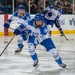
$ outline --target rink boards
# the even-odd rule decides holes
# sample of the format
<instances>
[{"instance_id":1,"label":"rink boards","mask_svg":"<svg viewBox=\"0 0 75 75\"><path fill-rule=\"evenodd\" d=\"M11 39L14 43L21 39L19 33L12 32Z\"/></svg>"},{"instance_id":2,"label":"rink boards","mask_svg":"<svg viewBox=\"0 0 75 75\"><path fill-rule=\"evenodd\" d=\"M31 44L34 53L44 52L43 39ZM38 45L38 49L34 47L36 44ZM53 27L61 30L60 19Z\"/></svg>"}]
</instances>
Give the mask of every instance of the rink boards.
<instances>
[{"instance_id":1,"label":"rink boards","mask_svg":"<svg viewBox=\"0 0 75 75\"><path fill-rule=\"evenodd\" d=\"M63 15L61 16L59 21L62 28L65 34L75 34L75 15ZM0 15L0 36L9 35L13 35L13 32L10 28L9 30L3 27L3 24L9 19L11 15L6 15L8 14L4 15ZM58 30L55 26L54 24L54 27L52 29L52 34L60 34ZM35 15L31 15L32 19L34 16Z\"/></svg>"}]
</instances>

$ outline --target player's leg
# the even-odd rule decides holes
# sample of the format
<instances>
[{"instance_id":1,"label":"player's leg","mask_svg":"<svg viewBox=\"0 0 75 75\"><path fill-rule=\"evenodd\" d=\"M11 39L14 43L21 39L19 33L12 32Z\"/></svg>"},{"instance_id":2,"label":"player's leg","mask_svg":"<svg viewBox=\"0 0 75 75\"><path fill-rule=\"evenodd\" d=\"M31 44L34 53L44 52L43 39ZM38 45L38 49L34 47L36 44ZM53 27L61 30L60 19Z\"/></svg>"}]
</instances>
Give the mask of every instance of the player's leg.
<instances>
[{"instance_id":1,"label":"player's leg","mask_svg":"<svg viewBox=\"0 0 75 75\"><path fill-rule=\"evenodd\" d=\"M18 35L18 40L17 41L18 45L18 49L14 51L17 52L21 52L24 45L23 44L23 39L21 35Z\"/></svg>"},{"instance_id":2,"label":"player's leg","mask_svg":"<svg viewBox=\"0 0 75 75\"><path fill-rule=\"evenodd\" d=\"M47 38L49 39L44 40L41 44L45 47L47 51L49 51L51 55L55 60L58 64L59 66L65 68L66 66L67 65L63 63L61 58L58 52L57 51L55 46L52 40L50 39L52 38Z\"/></svg>"},{"instance_id":3,"label":"player's leg","mask_svg":"<svg viewBox=\"0 0 75 75\"><path fill-rule=\"evenodd\" d=\"M50 25L50 20L47 19L45 18L44 18L44 21L49 27L48 29L49 29L49 33L51 37L51 25ZM50 29L49 28L50 28Z\"/></svg>"},{"instance_id":4,"label":"player's leg","mask_svg":"<svg viewBox=\"0 0 75 75\"><path fill-rule=\"evenodd\" d=\"M62 62L62 59L56 49L57 48L52 48L54 49L50 49L49 51L52 57L53 57L60 67L65 68L66 66L67 65Z\"/></svg>"},{"instance_id":5,"label":"player's leg","mask_svg":"<svg viewBox=\"0 0 75 75\"><path fill-rule=\"evenodd\" d=\"M37 55L35 51L35 47L33 43L28 43L28 50L32 59L33 59L34 63L33 62L33 67L36 67L38 64L38 59Z\"/></svg>"},{"instance_id":6,"label":"player's leg","mask_svg":"<svg viewBox=\"0 0 75 75\"><path fill-rule=\"evenodd\" d=\"M35 69L38 65L38 58L36 53L35 48L36 45L34 44L35 40L35 37L33 36L29 36L28 43L28 50L32 59L33 59L34 63L33 62L33 67L35 67Z\"/></svg>"},{"instance_id":7,"label":"player's leg","mask_svg":"<svg viewBox=\"0 0 75 75\"><path fill-rule=\"evenodd\" d=\"M49 20L45 18L44 17L44 22L48 25L49 24Z\"/></svg>"},{"instance_id":8,"label":"player's leg","mask_svg":"<svg viewBox=\"0 0 75 75\"><path fill-rule=\"evenodd\" d=\"M61 36L64 36L64 33L60 25L58 20L55 20L54 22L56 27L59 29Z\"/></svg>"},{"instance_id":9,"label":"player's leg","mask_svg":"<svg viewBox=\"0 0 75 75\"><path fill-rule=\"evenodd\" d=\"M52 29L54 24L54 20L49 20L49 24L51 28L50 27L50 32L49 33L51 37L52 34Z\"/></svg>"}]
</instances>

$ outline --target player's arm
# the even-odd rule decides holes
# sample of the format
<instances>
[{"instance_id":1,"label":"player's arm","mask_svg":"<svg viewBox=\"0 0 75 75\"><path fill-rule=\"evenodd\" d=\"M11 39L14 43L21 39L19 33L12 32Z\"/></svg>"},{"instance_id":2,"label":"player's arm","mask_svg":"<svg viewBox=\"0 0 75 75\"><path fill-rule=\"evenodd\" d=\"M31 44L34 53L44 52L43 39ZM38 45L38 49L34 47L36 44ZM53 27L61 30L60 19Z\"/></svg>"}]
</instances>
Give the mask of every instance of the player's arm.
<instances>
[{"instance_id":1,"label":"player's arm","mask_svg":"<svg viewBox=\"0 0 75 75\"><path fill-rule=\"evenodd\" d=\"M58 12L57 16L55 20L55 24L57 28L61 28L59 21L59 19L62 14L62 9L57 10Z\"/></svg>"},{"instance_id":2,"label":"player's arm","mask_svg":"<svg viewBox=\"0 0 75 75\"><path fill-rule=\"evenodd\" d=\"M25 27L22 23L21 25L14 30L14 34L17 35L18 35L22 32Z\"/></svg>"},{"instance_id":3,"label":"player's arm","mask_svg":"<svg viewBox=\"0 0 75 75\"><path fill-rule=\"evenodd\" d=\"M62 13L60 10L57 16L57 17L54 22L55 22L55 25L59 30L62 36L64 35L64 33L60 25L59 20L60 17Z\"/></svg>"},{"instance_id":4,"label":"player's arm","mask_svg":"<svg viewBox=\"0 0 75 75\"><path fill-rule=\"evenodd\" d=\"M4 25L5 28L9 28L11 20L10 18Z\"/></svg>"},{"instance_id":5,"label":"player's arm","mask_svg":"<svg viewBox=\"0 0 75 75\"><path fill-rule=\"evenodd\" d=\"M10 23L11 23L13 19L12 19L17 13L16 11L4 24L5 29L6 28L9 28L10 27Z\"/></svg>"},{"instance_id":6,"label":"player's arm","mask_svg":"<svg viewBox=\"0 0 75 75\"><path fill-rule=\"evenodd\" d=\"M29 24L28 26L26 22L25 24L22 24L14 30L14 34L16 35L23 34L30 34L31 32L31 28L30 30Z\"/></svg>"},{"instance_id":7,"label":"player's arm","mask_svg":"<svg viewBox=\"0 0 75 75\"><path fill-rule=\"evenodd\" d=\"M47 7L46 7L44 11L44 15L46 15L46 13L50 10L49 6Z\"/></svg>"},{"instance_id":8,"label":"player's arm","mask_svg":"<svg viewBox=\"0 0 75 75\"><path fill-rule=\"evenodd\" d=\"M31 19L31 17L29 13L28 14L28 19L27 20Z\"/></svg>"}]
</instances>

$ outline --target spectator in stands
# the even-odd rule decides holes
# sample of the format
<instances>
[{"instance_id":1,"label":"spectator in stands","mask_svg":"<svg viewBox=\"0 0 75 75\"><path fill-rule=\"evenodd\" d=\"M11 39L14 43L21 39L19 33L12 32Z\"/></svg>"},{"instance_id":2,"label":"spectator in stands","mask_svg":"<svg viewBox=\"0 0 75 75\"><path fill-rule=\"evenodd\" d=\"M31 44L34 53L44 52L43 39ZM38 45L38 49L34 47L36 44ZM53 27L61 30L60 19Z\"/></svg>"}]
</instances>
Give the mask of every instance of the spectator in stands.
<instances>
[{"instance_id":1,"label":"spectator in stands","mask_svg":"<svg viewBox=\"0 0 75 75\"><path fill-rule=\"evenodd\" d=\"M16 0L18 6L22 4L23 4L23 0Z\"/></svg>"},{"instance_id":2,"label":"spectator in stands","mask_svg":"<svg viewBox=\"0 0 75 75\"><path fill-rule=\"evenodd\" d=\"M69 6L69 13L67 14L73 14L73 8L72 4L70 5Z\"/></svg>"},{"instance_id":3,"label":"spectator in stands","mask_svg":"<svg viewBox=\"0 0 75 75\"><path fill-rule=\"evenodd\" d=\"M38 9L38 7L33 1L30 5L30 13L32 14L36 14Z\"/></svg>"},{"instance_id":4,"label":"spectator in stands","mask_svg":"<svg viewBox=\"0 0 75 75\"><path fill-rule=\"evenodd\" d=\"M74 15L75 13L75 0L74 2Z\"/></svg>"},{"instance_id":5,"label":"spectator in stands","mask_svg":"<svg viewBox=\"0 0 75 75\"><path fill-rule=\"evenodd\" d=\"M28 13L29 9L29 0L23 0L23 4L25 7L25 9Z\"/></svg>"},{"instance_id":6,"label":"spectator in stands","mask_svg":"<svg viewBox=\"0 0 75 75\"><path fill-rule=\"evenodd\" d=\"M44 7L44 0L30 0L30 12L31 14L42 13L43 15Z\"/></svg>"},{"instance_id":7,"label":"spectator in stands","mask_svg":"<svg viewBox=\"0 0 75 75\"><path fill-rule=\"evenodd\" d=\"M3 11L4 13L2 14L12 14L12 0L3 0L4 4L3 2Z\"/></svg>"},{"instance_id":8,"label":"spectator in stands","mask_svg":"<svg viewBox=\"0 0 75 75\"><path fill-rule=\"evenodd\" d=\"M59 0L54 0L54 4L56 5Z\"/></svg>"},{"instance_id":9,"label":"spectator in stands","mask_svg":"<svg viewBox=\"0 0 75 75\"><path fill-rule=\"evenodd\" d=\"M44 8L44 0L39 0L38 2L38 6L42 6L40 7Z\"/></svg>"},{"instance_id":10,"label":"spectator in stands","mask_svg":"<svg viewBox=\"0 0 75 75\"><path fill-rule=\"evenodd\" d=\"M1 3L0 4L0 14L4 14L4 9Z\"/></svg>"},{"instance_id":11,"label":"spectator in stands","mask_svg":"<svg viewBox=\"0 0 75 75\"><path fill-rule=\"evenodd\" d=\"M37 14L38 13L39 13L43 14L44 12L44 10L42 6L38 6Z\"/></svg>"},{"instance_id":12,"label":"spectator in stands","mask_svg":"<svg viewBox=\"0 0 75 75\"><path fill-rule=\"evenodd\" d=\"M41 13L43 14L44 10L44 0L39 0L38 3L38 11L36 12Z\"/></svg>"},{"instance_id":13,"label":"spectator in stands","mask_svg":"<svg viewBox=\"0 0 75 75\"><path fill-rule=\"evenodd\" d=\"M38 1L41 1L39 0L34 0L34 2L38 7Z\"/></svg>"},{"instance_id":14,"label":"spectator in stands","mask_svg":"<svg viewBox=\"0 0 75 75\"><path fill-rule=\"evenodd\" d=\"M72 12L72 4L67 0L61 0L62 4L63 15L64 14L71 14Z\"/></svg>"},{"instance_id":15,"label":"spectator in stands","mask_svg":"<svg viewBox=\"0 0 75 75\"><path fill-rule=\"evenodd\" d=\"M19 5L24 5L25 7L25 9L28 13L29 8L28 10L29 6L28 8L29 4L29 0L16 0L16 2L15 6L16 4L15 9L16 7L15 11L16 11Z\"/></svg>"},{"instance_id":16,"label":"spectator in stands","mask_svg":"<svg viewBox=\"0 0 75 75\"><path fill-rule=\"evenodd\" d=\"M46 3L46 7L49 6L50 6L50 1L47 0L45 3Z\"/></svg>"}]
</instances>

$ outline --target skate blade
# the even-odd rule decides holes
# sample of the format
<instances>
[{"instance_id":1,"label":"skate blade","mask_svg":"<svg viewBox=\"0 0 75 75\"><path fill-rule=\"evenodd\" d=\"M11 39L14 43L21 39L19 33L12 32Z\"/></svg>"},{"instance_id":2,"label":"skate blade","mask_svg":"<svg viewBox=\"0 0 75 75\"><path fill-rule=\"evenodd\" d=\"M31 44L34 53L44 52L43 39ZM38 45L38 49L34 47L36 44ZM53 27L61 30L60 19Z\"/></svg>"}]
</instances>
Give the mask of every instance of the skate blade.
<instances>
[{"instance_id":1,"label":"skate blade","mask_svg":"<svg viewBox=\"0 0 75 75\"><path fill-rule=\"evenodd\" d=\"M36 69L39 67L39 63L35 68Z\"/></svg>"}]
</instances>

